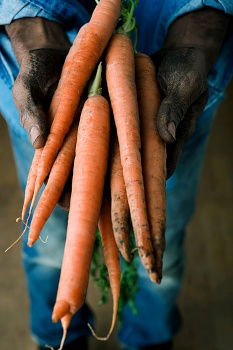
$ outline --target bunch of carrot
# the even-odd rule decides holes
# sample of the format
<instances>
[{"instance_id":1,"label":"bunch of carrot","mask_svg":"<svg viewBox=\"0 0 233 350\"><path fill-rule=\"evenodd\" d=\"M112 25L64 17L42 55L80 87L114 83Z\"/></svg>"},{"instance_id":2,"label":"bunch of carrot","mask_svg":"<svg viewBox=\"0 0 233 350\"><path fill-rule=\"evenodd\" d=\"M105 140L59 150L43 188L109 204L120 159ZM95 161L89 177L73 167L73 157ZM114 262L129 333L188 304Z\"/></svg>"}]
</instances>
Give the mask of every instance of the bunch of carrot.
<instances>
[{"instance_id":1,"label":"bunch of carrot","mask_svg":"<svg viewBox=\"0 0 233 350\"><path fill-rule=\"evenodd\" d=\"M113 298L113 315L111 328L104 340L108 338L115 324L120 290L120 263L118 249L128 262L133 258L130 243L130 219L131 219L139 256L152 281L160 283L162 275L162 257L164 249L165 209L166 149L156 130L156 115L160 101L154 65L149 57L143 54L135 54L128 34L136 24L133 15L134 1L130 0L128 7L128 18L115 33L121 10L121 0L100 0L97 5L89 22L81 28L68 54L63 67L59 83L50 107L51 130L44 148L36 151L28 177L22 214L23 221L30 203L29 216L41 187L47 178L47 183L34 212L28 236L28 245L32 246L38 238L43 227L58 202L71 171L73 171L72 188L66 240L57 297L52 316L54 322L61 320L64 332L60 348L62 348L70 321L73 315L83 304L85 300L97 226L99 227ZM104 59L107 85L110 102L101 93L102 64L98 64L100 58ZM85 88L97 65L98 67L89 89L89 94L84 104L80 102ZM117 131L113 132L110 143L110 120L112 110Z\"/></svg>"}]
</instances>

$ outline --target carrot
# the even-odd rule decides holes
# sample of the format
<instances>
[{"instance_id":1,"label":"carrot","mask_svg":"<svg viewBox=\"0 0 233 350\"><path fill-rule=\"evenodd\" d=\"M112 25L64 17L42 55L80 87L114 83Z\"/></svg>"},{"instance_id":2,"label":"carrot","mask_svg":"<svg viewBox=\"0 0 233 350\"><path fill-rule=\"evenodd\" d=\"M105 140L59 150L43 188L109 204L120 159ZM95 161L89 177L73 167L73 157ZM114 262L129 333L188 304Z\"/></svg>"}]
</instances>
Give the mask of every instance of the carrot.
<instances>
[{"instance_id":1,"label":"carrot","mask_svg":"<svg viewBox=\"0 0 233 350\"><path fill-rule=\"evenodd\" d=\"M110 114L108 101L103 97L96 94L88 99L84 105L81 115L78 130L76 149L76 155L74 164L71 199L66 242L56 302L52 317L53 321L55 322L67 315L73 315L84 303L88 282L89 271L100 210L108 156L110 125L109 114ZM100 68L98 68L97 77L100 72Z\"/></svg>"},{"instance_id":2,"label":"carrot","mask_svg":"<svg viewBox=\"0 0 233 350\"><path fill-rule=\"evenodd\" d=\"M114 328L116 322L117 316L118 304L120 292L120 262L118 250L115 240L112 226L111 215L111 205L110 198L104 198L103 201L100 214L98 225L101 237L104 252L105 262L107 266L110 284L112 293L113 301L113 313L111 326L109 331L106 337L98 337L89 323L88 325L93 335L99 340L108 340Z\"/></svg>"},{"instance_id":3,"label":"carrot","mask_svg":"<svg viewBox=\"0 0 233 350\"><path fill-rule=\"evenodd\" d=\"M31 201L33 197L34 189L37 175L38 167L39 162L41 157L42 151L43 149L41 148L36 150L35 151L35 152L31 166L29 172L26 185L24 200L21 216L22 221L24 221L26 213L28 206Z\"/></svg>"},{"instance_id":4,"label":"carrot","mask_svg":"<svg viewBox=\"0 0 233 350\"><path fill-rule=\"evenodd\" d=\"M129 262L131 260L130 243L130 223L129 225L130 215L128 201L124 182L123 173L120 156L119 145L118 141L116 136L113 145L113 149L112 154L110 174L111 201L111 213L113 230L116 242L118 248L125 260Z\"/></svg>"},{"instance_id":5,"label":"carrot","mask_svg":"<svg viewBox=\"0 0 233 350\"><path fill-rule=\"evenodd\" d=\"M31 223L28 238L28 246L31 247L38 238L42 229L52 212L59 200L63 191L65 185L70 173L74 161L75 153L75 149L77 137L77 133L78 123L75 123L70 130L68 134L52 168L45 188L40 198L36 208L34 212L33 218Z\"/></svg>"},{"instance_id":6,"label":"carrot","mask_svg":"<svg viewBox=\"0 0 233 350\"><path fill-rule=\"evenodd\" d=\"M36 149L34 155L32 163L29 172L27 180L27 182L25 190L24 201L21 216L21 221L24 222L25 217L29 204L32 200L34 194L35 186L38 170L39 165L43 148L43 147L39 149ZM59 96L60 92L58 88L57 88L53 96L48 115L49 119L49 123L52 124L53 119L58 106ZM31 214L32 209L31 205L29 212L27 221L27 223L29 219Z\"/></svg>"},{"instance_id":7,"label":"carrot","mask_svg":"<svg viewBox=\"0 0 233 350\"><path fill-rule=\"evenodd\" d=\"M36 197L46 177L48 176L57 154L62 145L64 138L72 123L75 112L79 104L80 99L87 82L91 75L111 36L119 18L121 1L119 0L100 0L93 13L89 23L83 26L79 32L66 58L62 72L58 88L60 89L60 97L56 114L46 143L41 156L32 204L33 205Z\"/></svg>"},{"instance_id":8,"label":"carrot","mask_svg":"<svg viewBox=\"0 0 233 350\"><path fill-rule=\"evenodd\" d=\"M129 207L138 250L142 262L145 268L148 272L151 280L156 281L156 270L155 261L147 216L141 163L140 146L140 137L139 120L135 82L134 61L134 54L131 41L127 35L121 34L115 34L112 38L106 56L106 79L117 131L120 149L120 154Z\"/></svg>"},{"instance_id":9,"label":"carrot","mask_svg":"<svg viewBox=\"0 0 233 350\"><path fill-rule=\"evenodd\" d=\"M149 56L142 54L136 54L136 78L140 117L141 127L142 151L142 159L144 179L147 206L149 222L152 235L152 239L155 251L158 277L157 283L161 281L162 275L162 259L165 246L166 203L166 148L165 144L159 136L156 125L156 117L161 100L158 86L156 82L156 74L154 65Z\"/></svg>"},{"instance_id":10,"label":"carrot","mask_svg":"<svg viewBox=\"0 0 233 350\"><path fill-rule=\"evenodd\" d=\"M22 232L18 238L5 250L5 252L9 251L16 243L20 241L26 231L28 227L28 223L30 218L33 207L33 204L35 200L34 195L35 191L35 187L37 176L40 161L43 149L44 148L39 148L41 149L36 149L34 155L31 166L29 172L26 185L24 198L23 209L22 207L21 217L17 218L15 222L22 222L25 226ZM58 105L59 96L60 92L57 88L54 94L52 102L50 106L49 115L49 121L51 125L54 115ZM32 201L27 218L26 222L23 220L25 220L25 216L29 205L31 201ZM39 237L43 243L45 243L40 236Z\"/></svg>"},{"instance_id":11,"label":"carrot","mask_svg":"<svg viewBox=\"0 0 233 350\"><path fill-rule=\"evenodd\" d=\"M77 135L77 130L79 119L84 104L84 100L83 98L78 108L77 115L75 119L75 124L71 128L68 134L52 168L49 177L48 181L39 201L34 214L30 229L28 240L28 245L31 247L38 238L41 230L49 217L60 198L64 189L69 176L70 171L73 164ZM57 103L60 90L56 89L53 100L50 106L49 115L51 121L57 108ZM35 192L34 191L34 186L36 182L32 183L29 178L29 184L31 187L31 193ZM36 172L37 168L34 169L34 159L30 171ZM29 219L32 208L31 205L28 217ZM36 157L36 153L40 150L36 150L34 157ZM30 196L30 200L33 198Z\"/></svg>"}]
</instances>

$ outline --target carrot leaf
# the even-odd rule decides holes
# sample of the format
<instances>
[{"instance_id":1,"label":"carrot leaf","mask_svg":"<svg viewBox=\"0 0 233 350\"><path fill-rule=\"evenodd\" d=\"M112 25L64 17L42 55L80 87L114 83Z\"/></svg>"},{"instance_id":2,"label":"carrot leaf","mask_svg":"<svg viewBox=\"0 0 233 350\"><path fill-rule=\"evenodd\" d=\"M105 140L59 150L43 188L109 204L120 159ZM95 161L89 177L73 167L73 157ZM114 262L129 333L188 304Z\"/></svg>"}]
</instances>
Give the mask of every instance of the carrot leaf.
<instances>
[{"instance_id":1,"label":"carrot leaf","mask_svg":"<svg viewBox=\"0 0 233 350\"><path fill-rule=\"evenodd\" d=\"M122 1L121 12L120 21L120 25L116 31L117 33L129 35L133 34L133 42L135 53L136 49L138 37L138 32L136 20L134 16L135 10L138 4L138 0L124 0Z\"/></svg>"}]
</instances>

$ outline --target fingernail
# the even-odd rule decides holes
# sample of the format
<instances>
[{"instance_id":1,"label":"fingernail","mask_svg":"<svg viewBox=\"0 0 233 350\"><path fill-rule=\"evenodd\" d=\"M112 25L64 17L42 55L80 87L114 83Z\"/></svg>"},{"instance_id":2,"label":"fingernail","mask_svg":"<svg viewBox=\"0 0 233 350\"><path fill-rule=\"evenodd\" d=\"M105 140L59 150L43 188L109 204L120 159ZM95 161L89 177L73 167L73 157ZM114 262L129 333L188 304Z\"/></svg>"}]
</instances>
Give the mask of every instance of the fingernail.
<instances>
[{"instance_id":1,"label":"fingernail","mask_svg":"<svg viewBox=\"0 0 233 350\"><path fill-rule=\"evenodd\" d=\"M35 142L38 137L41 136L41 132L39 128L37 126L33 126L30 131L30 139L33 146Z\"/></svg>"},{"instance_id":2,"label":"fingernail","mask_svg":"<svg viewBox=\"0 0 233 350\"><path fill-rule=\"evenodd\" d=\"M176 126L174 122L172 121L173 122L169 122L168 125L168 130L171 135L175 141L176 139Z\"/></svg>"}]
</instances>

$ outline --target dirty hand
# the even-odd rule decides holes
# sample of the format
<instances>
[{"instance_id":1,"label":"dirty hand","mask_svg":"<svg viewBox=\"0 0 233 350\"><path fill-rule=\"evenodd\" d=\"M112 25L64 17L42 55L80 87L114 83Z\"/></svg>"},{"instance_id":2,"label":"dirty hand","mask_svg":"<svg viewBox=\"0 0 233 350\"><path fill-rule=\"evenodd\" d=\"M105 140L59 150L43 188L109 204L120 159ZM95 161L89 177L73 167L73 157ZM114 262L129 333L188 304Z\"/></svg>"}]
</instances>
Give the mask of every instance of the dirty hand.
<instances>
[{"instance_id":1,"label":"dirty hand","mask_svg":"<svg viewBox=\"0 0 233 350\"><path fill-rule=\"evenodd\" d=\"M189 13L180 17L171 24L163 48L152 56L157 68L157 77L163 99L157 117L157 125L158 131L161 137L167 144L167 177L170 177L174 171L185 142L189 136L193 133L196 120L203 110L208 98L208 93L207 76L218 55L227 31L229 16L219 11L209 8L203 9Z\"/></svg>"},{"instance_id":2,"label":"dirty hand","mask_svg":"<svg viewBox=\"0 0 233 350\"><path fill-rule=\"evenodd\" d=\"M70 44L63 29L58 23L38 17L33 18L25 18L19 19L6 26L6 31L10 38L15 53L20 66L20 70L13 88L13 95L16 106L19 112L21 123L28 133L32 144L34 148L39 148L44 145L49 129L47 111L58 82L63 64Z\"/></svg>"},{"instance_id":3,"label":"dirty hand","mask_svg":"<svg viewBox=\"0 0 233 350\"><path fill-rule=\"evenodd\" d=\"M10 38L15 53L20 66L20 70L13 88L13 95L16 106L19 112L21 124L27 130L31 142L34 148L39 148L43 146L49 131L48 110L52 97L58 83L62 67L67 53L70 47L70 44L63 29L58 23L38 17L34 18L25 18L17 20L6 26L6 30ZM65 209L68 209L70 200L71 176L58 203Z\"/></svg>"}]
</instances>

